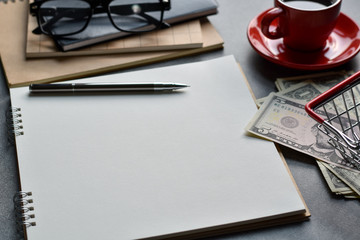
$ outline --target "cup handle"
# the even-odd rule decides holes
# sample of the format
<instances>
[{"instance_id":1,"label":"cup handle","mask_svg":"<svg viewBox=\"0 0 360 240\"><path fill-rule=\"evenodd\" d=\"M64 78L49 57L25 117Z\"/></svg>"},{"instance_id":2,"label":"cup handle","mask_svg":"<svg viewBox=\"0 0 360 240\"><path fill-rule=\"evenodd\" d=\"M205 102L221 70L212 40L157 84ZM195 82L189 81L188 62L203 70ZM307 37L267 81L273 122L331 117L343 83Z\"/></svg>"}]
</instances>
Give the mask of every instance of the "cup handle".
<instances>
[{"instance_id":1,"label":"cup handle","mask_svg":"<svg viewBox=\"0 0 360 240\"><path fill-rule=\"evenodd\" d=\"M276 8L273 8L264 15L261 21L261 30L264 35L268 38L271 39L277 39L283 37L283 34L278 25L274 31L270 31L270 27L272 22L277 18L284 12L282 8L274 7Z\"/></svg>"}]
</instances>

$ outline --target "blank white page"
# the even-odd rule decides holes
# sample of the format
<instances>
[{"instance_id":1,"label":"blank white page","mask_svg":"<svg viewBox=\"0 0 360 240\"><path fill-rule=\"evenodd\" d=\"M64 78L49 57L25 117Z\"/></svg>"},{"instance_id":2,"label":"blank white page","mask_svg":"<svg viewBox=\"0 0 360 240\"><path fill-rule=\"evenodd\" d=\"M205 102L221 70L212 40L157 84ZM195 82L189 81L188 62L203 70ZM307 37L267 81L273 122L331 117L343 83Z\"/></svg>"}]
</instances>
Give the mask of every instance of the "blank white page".
<instances>
[{"instance_id":1,"label":"blank white page","mask_svg":"<svg viewBox=\"0 0 360 240\"><path fill-rule=\"evenodd\" d=\"M171 93L149 94L94 94L69 96L49 95L30 95L27 87L10 89L13 107L21 107L24 135L16 137L16 141L22 190L33 192L36 226L27 229L28 240L53 240L104 239L109 240L147 238L172 234L185 234L191 231L202 231L229 225L260 221L266 218L273 218L305 212L305 207L273 143L246 135L245 127L257 110L238 65L232 55L207 61L147 70L82 79L80 82L173 82L188 84L192 87Z\"/></svg>"}]
</instances>

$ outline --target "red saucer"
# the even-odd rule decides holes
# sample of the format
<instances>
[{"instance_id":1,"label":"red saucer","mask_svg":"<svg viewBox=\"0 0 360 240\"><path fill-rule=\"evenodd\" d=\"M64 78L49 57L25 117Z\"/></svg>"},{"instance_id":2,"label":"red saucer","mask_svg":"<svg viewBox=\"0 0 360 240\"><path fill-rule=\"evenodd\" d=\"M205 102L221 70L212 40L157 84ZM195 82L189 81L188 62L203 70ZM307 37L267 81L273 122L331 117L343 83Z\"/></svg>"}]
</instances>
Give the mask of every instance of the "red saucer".
<instances>
[{"instance_id":1,"label":"red saucer","mask_svg":"<svg viewBox=\"0 0 360 240\"><path fill-rule=\"evenodd\" d=\"M291 68L305 70L319 70L331 68L345 63L355 56L360 51L360 30L358 25L350 18L341 12L337 24L328 39L325 47L321 50L313 52L303 52L290 49L285 46L282 38L273 40L266 37L262 34L260 26L262 17L269 9L259 15L250 22L247 33L248 39L253 48L264 58L274 63ZM275 28L275 23L273 23Z\"/></svg>"}]
</instances>

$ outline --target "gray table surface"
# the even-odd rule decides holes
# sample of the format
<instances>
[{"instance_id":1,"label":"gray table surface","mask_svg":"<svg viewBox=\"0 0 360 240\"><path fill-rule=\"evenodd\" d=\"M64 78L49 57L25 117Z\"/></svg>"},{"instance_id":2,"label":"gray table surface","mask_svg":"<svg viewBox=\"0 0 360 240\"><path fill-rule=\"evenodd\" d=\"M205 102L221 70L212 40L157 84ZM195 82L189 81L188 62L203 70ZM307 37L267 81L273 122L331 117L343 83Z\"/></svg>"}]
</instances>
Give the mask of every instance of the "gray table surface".
<instances>
[{"instance_id":1,"label":"gray table surface","mask_svg":"<svg viewBox=\"0 0 360 240\"><path fill-rule=\"evenodd\" d=\"M312 215L310 220L302 222L233 234L214 237L209 239L329 239L360 239L360 229L359 225L360 215L360 202L356 200L346 200L331 193L314 159L286 148L282 147L286 160L300 190ZM274 84L275 78L294 76L313 72L288 69L269 62L261 57L253 50L248 42L246 34L247 27L250 21L261 12L273 6L273 0L218 0L219 6L219 14L208 17L225 41L224 49L208 53L150 65L130 70L146 69L210 59L226 55L234 55L242 67L254 91L257 98L264 97L270 92L276 90ZM8 240L19 239L16 230L12 198L19 188L19 184L14 145L9 144L7 135L6 112L10 104L9 96L2 69L0 69L0 132L1 136L0 141L0 240ZM344 13L360 24L360 0L343 0L342 11ZM358 71L360 56L357 56L349 62L332 70L351 70Z\"/></svg>"}]
</instances>

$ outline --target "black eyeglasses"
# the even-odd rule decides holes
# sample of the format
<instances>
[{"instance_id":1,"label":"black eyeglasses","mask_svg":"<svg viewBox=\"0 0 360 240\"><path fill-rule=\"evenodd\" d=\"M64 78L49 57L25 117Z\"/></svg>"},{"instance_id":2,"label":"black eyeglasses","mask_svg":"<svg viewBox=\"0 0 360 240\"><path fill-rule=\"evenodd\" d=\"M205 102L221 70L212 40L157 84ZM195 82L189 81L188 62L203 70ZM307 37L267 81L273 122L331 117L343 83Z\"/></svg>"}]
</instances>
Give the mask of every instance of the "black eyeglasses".
<instances>
[{"instance_id":1,"label":"black eyeglasses","mask_svg":"<svg viewBox=\"0 0 360 240\"><path fill-rule=\"evenodd\" d=\"M35 0L30 6L30 12L33 16L37 16L37 19L39 27L33 30L33 33L38 34L42 33L53 36L65 36L78 33L86 29L91 19L97 24L108 23L108 18L114 27L121 31L134 33L151 31L163 27L169 27L163 20L164 11L170 9L170 0Z\"/></svg>"}]
</instances>

